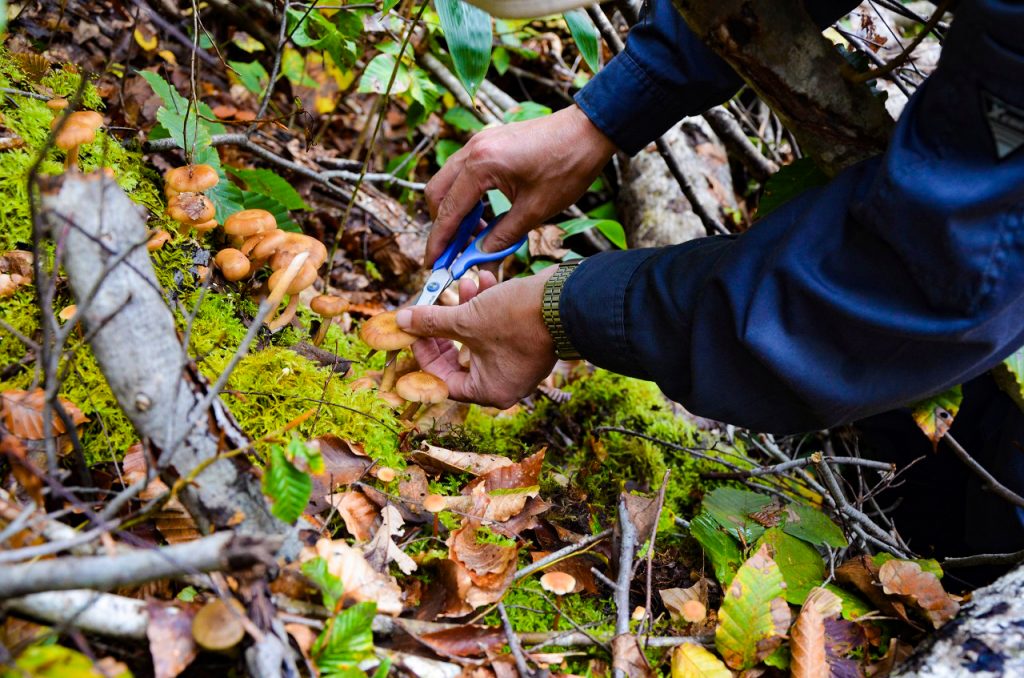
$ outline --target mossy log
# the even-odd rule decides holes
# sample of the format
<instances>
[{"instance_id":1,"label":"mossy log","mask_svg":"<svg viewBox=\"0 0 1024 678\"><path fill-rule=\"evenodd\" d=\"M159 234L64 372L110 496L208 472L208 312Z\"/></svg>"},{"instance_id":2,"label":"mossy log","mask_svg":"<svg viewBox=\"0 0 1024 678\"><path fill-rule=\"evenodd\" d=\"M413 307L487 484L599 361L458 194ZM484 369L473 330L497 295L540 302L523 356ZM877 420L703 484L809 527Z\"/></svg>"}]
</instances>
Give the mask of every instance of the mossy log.
<instances>
[{"instance_id":1,"label":"mossy log","mask_svg":"<svg viewBox=\"0 0 1024 678\"><path fill-rule=\"evenodd\" d=\"M207 384L191 366L176 333L174 317L167 306L146 249L145 210L131 201L112 179L99 172L87 175L72 172L45 181L42 199L43 219L50 236L62 244L63 261L94 355L120 405L141 437L149 439L157 453L160 477L171 487L180 478L190 478L200 465L208 464L195 479L181 488L180 497L204 533L222 528L257 536L290 534L291 529L272 515L257 478L242 455L209 462L223 452L249 445L249 440L217 397L204 413L195 411L207 399ZM295 539L286 542L285 551L295 550Z\"/></svg>"}]
</instances>

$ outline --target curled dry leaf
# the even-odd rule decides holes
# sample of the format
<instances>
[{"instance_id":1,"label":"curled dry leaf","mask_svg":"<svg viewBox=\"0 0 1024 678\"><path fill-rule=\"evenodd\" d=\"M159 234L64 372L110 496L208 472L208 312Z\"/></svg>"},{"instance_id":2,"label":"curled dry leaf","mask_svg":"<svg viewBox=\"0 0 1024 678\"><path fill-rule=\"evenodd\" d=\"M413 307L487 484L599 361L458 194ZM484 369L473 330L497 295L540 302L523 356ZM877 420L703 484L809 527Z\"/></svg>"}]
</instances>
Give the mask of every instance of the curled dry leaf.
<instances>
[{"instance_id":1,"label":"curled dry leaf","mask_svg":"<svg viewBox=\"0 0 1024 678\"><path fill-rule=\"evenodd\" d=\"M0 431L0 451L7 459L15 479L38 507L44 507L44 498L42 493L43 483L43 470L35 467L23 442L18 437Z\"/></svg>"},{"instance_id":2,"label":"curled dry leaf","mask_svg":"<svg viewBox=\"0 0 1024 678\"><path fill-rule=\"evenodd\" d=\"M357 490L353 490L340 494L332 494L327 497L327 501L337 509L349 533L359 542L366 542L370 540L380 524L380 518L376 506L361 492Z\"/></svg>"},{"instance_id":3,"label":"curled dry leaf","mask_svg":"<svg viewBox=\"0 0 1024 678\"><path fill-rule=\"evenodd\" d=\"M328 434L320 437L309 443L319 446L324 465L324 472L312 475L313 487L311 495L311 508L317 512L327 509L328 504L325 498L337 487L350 484L362 478L373 462L359 446L344 440L337 436Z\"/></svg>"},{"instance_id":4,"label":"curled dry leaf","mask_svg":"<svg viewBox=\"0 0 1024 678\"><path fill-rule=\"evenodd\" d=\"M543 449L520 462L492 469L469 483L462 491L463 498L449 498L448 509L472 515L483 522L505 522L522 512L528 500L539 495L539 477L545 453ZM486 501L482 507L474 507L475 497L482 494Z\"/></svg>"},{"instance_id":5,"label":"curled dry leaf","mask_svg":"<svg viewBox=\"0 0 1024 678\"><path fill-rule=\"evenodd\" d=\"M703 577L690 587L664 589L659 591L661 598L673 621L678 621L682 619L683 605L689 601L696 601L702 603L706 608L708 601L709 579Z\"/></svg>"},{"instance_id":6,"label":"curled dry leaf","mask_svg":"<svg viewBox=\"0 0 1024 678\"><path fill-rule=\"evenodd\" d=\"M936 575L930 572L923 571L919 564L912 561L893 559L882 564L877 575L886 594L899 596L908 604L916 607L922 611L936 629L955 616L959 610L959 604L946 593Z\"/></svg>"},{"instance_id":7,"label":"curled dry leaf","mask_svg":"<svg viewBox=\"0 0 1024 678\"><path fill-rule=\"evenodd\" d=\"M0 257L0 298L12 295L21 286L30 284L33 280L32 255L29 251L13 250Z\"/></svg>"},{"instance_id":8,"label":"curled dry leaf","mask_svg":"<svg viewBox=\"0 0 1024 678\"><path fill-rule=\"evenodd\" d=\"M474 657L490 655L504 646L507 641L502 629L492 627L468 624L463 624L457 626L429 633L413 636L418 640L440 655L446 657Z\"/></svg>"},{"instance_id":9,"label":"curled dry leaf","mask_svg":"<svg viewBox=\"0 0 1024 678\"><path fill-rule=\"evenodd\" d=\"M451 610L464 608L466 604L473 609L499 600L510 582L517 565L517 546L477 541L477 532L481 522L466 517L461 527L450 534L448 540L450 565L445 573L448 582L449 600L444 614L452 615ZM478 510L482 510L482 505L486 498L477 491Z\"/></svg>"},{"instance_id":10,"label":"curled dry leaf","mask_svg":"<svg viewBox=\"0 0 1024 678\"><path fill-rule=\"evenodd\" d=\"M164 504L153 516L154 525L168 543L174 544L192 541L201 536L193 519L179 500L175 497ZM122 471L125 483L130 486L146 477L146 461L143 448L139 442L129 448L122 462ZM139 498L143 501L148 501L159 497L168 491L166 484L158 477L154 477L140 493Z\"/></svg>"},{"instance_id":11,"label":"curled dry leaf","mask_svg":"<svg viewBox=\"0 0 1024 678\"><path fill-rule=\"evenodd\" d=\"M833 593L821 587L816 587L808 594L791 632L791 675L795 678L815 678L828 675L830 671L827 659L825 619L837 616L842 608L841 600Z\"/></svg>"},{"instance_id":12,"label":"curled dry leaf","mask_svg":"<svg viewBox=\"0 0 1024 678\"><path fill-rule=\"evenodd\" d=\"M657 496L649 497L625 493L622 496L626 504L630 519L636 529L637 543L641 544L649 539L659 518L658 501Z\"/></svg>"},{"instance_id":13,"label":"curled dry leaf","mask_svg":"<svg viewBox=\"0 0 1024 678\"><path fill-rule=\"evenodd\" d=\"M413 459L418 463L428 468L453 473L470 473L474 475L482 475L494 469L514 465L513 461L507 457L467 452L454 451L424 443L420 450L412 453Z\"/></svg>"},{"instance_id":14,"label":"curled dry leaf","mask_svg":"<svg viewBox=\"0 0 1024 678\"><path fill-rule=\"evenodd\" d=\"M401 473L399 484L399 496L404 501L406 509L422 521L431 520L433 515L423 509L422 503L430 493L426 475L422 468L414 465L408 467Z\"/></svg>"},{"instance_id":15,"label":"curled dry leaf","mask_svg":"<svg viewBox=\"0 0 1024 678\"><path fill-rule=\"evenodd\" d=\"M354 602L375 602L379 612L396 616L402 612L402 593L394 577L379 572L372 568L361 551L341 540L320 539L316 545L316 554L326 560L329 572L341 580L344 588L344 599Z\"/></svg>"},{"instance_id":16,"label":"curled dry leaf","mask_svg":"<svg viewBox=\"0 0 1024 678\"><path fill-rule=\"evenodd\" d=\"M645 655L639 644L637 637L631 634L621 634L612 640L613 669L619 669L631 678L646 678L654 675Z\"/></svg>"},{"instance_id":17,"label":"curled dry leaf","mask_svg":"<svg viewBox=\"0 0 1024 678\"><path fill-rule=\"evenodd\" d=\"M372 566L381 571L385 571L389 563L395 562L404 574L410 574L418 568L415 561L409 556L395 543L394 538L402 536L404 521L400 513L393 504L388 504L381 511L382 522L373 539L365 548L366 559Z\"/></svg>"},{"instance_id":18,"label":"curled dry leaf","mask_svg":"<svg viewBox=\"0 0 1024 678\"><path fill-rule=\"evenodd\" d=\"M2 413L4 426L14 435L27 441L44 439L43 413L45 398L44 389L36 389L31 391L17 390L8 390L0 393L0 409ZM76 427L89 421L79 408L66 399L58 398L58 400ZM52 433L59 435L67 432L64 422L53 412L52 419Z\"/></svg>"},{"instance_id":19,"label":"curled dry leaf","mask_svg":"<svg viewBox=\"0 0 1024 678\"><path fill-rule=\"evenodd\" d=\"M902 602L885 595L878 580L879 574L879 566L875 564L870 556L860 555L846 561L835 570L836 578L838 582L852 587L858 591L877 609L884 615L898 617L906 622L910 622L905 606Z\"/></svg>"},{"instance_id":20,"label":"curled dry leaf","mask_svg":"<svg viewBox=\"0 0 1024 678\"><path fill-rule=\"evenodd\" d=\"M571 251L562 246L564 232L559 226L547 224L530 231L528 235L528 245L531 256L536 257L548 257L559 260Z\"/></svg>"},{"instance_id":21,"label":"curled dry leaf","mask_svg":"<svg viewBox=\"0 0 1024 678\"><path fill-rule=\"evenodd\" d=\"M153 673L156 678L174 678L184 671L196 657L197 649L192 633L192 626L196 611L194 606L188 605L166 604L151 600L146 605L149 621L146 631L153 663Z\"/></svg>"}]
</instances>

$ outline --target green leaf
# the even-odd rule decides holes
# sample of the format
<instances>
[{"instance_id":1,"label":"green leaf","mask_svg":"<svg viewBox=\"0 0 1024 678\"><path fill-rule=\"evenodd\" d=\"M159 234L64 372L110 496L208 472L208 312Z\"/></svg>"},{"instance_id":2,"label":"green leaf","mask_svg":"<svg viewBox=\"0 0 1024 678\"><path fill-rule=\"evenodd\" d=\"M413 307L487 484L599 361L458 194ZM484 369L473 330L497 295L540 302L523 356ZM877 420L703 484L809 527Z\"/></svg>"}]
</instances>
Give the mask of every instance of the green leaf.
<instances>
[{"instance_id":1,"label":"green leaf","mask_svg":"<svg viewBox=\"0 0 1024 678\"><path fill-rule=\"evenodd\" d=\"M382 94L387 92L387 87L397 63L395 57L389 54L378 54L370 62L365 69L359 83L358 90L361 94L372 92ZM399 94L408 91L413 81L406 65L398 63L398 69L390 94Z\"/></svg>"},{"instance_id":2,"label":"green leaf","mask_svg":"<svg viewBox=\"0 0 1024 678\"><path fill-rule=\"evenodd\" d=\"M763 534L765 528L752 519L750 515L759 512L772 502L770 497L758 493L731 487L720 487L705 496L702 506L718 524L731 534L743 540L747 544L751 544Z\"/></svg>"},{"instance_id":3,"label":"green leaf","mask_svg":"<svg viewBox=\"0 0 1024 678\"><path fill-rule=\"evenodd\" d=\"M443 34L457 74L461 82L472 97L486 76L490 61L492 42L492 22L488 13L462 0L434 0Z\"/></svg>"},{"instance_id":4,"label":"green leaf","mask_svg":"<svg viewBox=\"0 0 1024 678\"><path fill-rule=\"evenodd\" d=\"M786 506L785 511L785 523L782 530L790 535L815 545L826 545L835 548L843 548L849 545L841 529L827 516L819 510L803 504L794 503Z\"/></svg>"},{"instance_id":5,"label":"green leaf","mask_svg":"<svg viewBox=\"0 0 1024 678\"><path fill-rule=\"evenodd\" d=\"M543 117L552 113L551 109L546 106L530 101L526 101L518 104L507 111L504 116L504 122L508 123L528 120Z\"/></svg>"},{"instance_id":6,"label":"green leaf","mask_svg":"<svg viewBox=\"0 0 1024 678\"><path fill-rule=\"evenodd\" d=\"M339 613L329 624L316 640L312 648L312 653L316 665L324 676L344 676L353 675L366 676L361 672L355 673L359 662L373 656L372 622L376 613L376 605L371 602L361 602Z\"/></svg>"},{"instance_id":7,"label":"green leaf","mask_svg":"<svg viewBox=\"0 0 1024 678\"><path fill-rule=\"evenodd\" d=\"M284 450L278 445L272 445L270 452L270 459L263 477L263 492L273 500L272 515L289 524L293 524L302 514L307 506L312 490L312 481L308 474L301 471L286 458Z\"/></svg>"},{"instance_id":8,"label":"green leaf","mask_svg":"<svg viewBox=\"0 0 1024 678\"><path fill-rule=\"evenodd\" d=\"M194 587L190 586L187 586L177 594L176 598L184 602L191 602L195 600L198 595L198 591Z\"/></svg>"},{"instance_id":9,"label":"green leaf","mask_svg":"<svg viewBox=\"0 0 1024 678\"><path fill-rule=\"evenodd\" d=\"M782 168L766 181L764 193L761 198L757 213L758 218L768 215L796 196L811 188L823 185L828 182L828 177L818 168L810 158L801 158Z\"/></svg>"},{"instance_id":10,"label":"green leaf","mask_svg":"<svg viewBox=\"0 0 1024 678\"><path fill-rule=\"evenodd\" d=\"M329 572L327 560L318 556L302 564L301 569L302 573L308 578L320 589L324 606L330 611L335 610L344 591L342 580Z\"/></svg>"},{"instance_id":11,"label":"green leaf","mask_svg":"<svg viewBox=\"0 0 1024 678\"><path fill-rule=\"evenodd\" d=\"M418 125L437 109L437 105L441 95L441 91L426 72L418 67L412 67L411 72L411 82L409 92L412 102L407 113L406 125L413 128Z\"/></svg>"},{"instance_id":12,"label":"green leaf","mask_svg":"<svg viewBox=\"0 0 1024 678\"><path fill-rule=\"evenodd\" d=\"M487 191L487 200L491 207L492 213L496 216L506 213L511 209L511 203L505 195L499 189L492 189Z\"/></svg>"},{"instance_id":13,"label":"green leaf","mask_svg":"<svg viewBox=\"0 0 1024 678\"><path fill-rule=\"evenodd\" d=\"M454 140L448 139L443 139L438 141L435 147L435 161L439 167L443 167L450 156L462 148L462 144Z\"/></svg>"},{"instance_id":14,"label":"green leaf","mask_svg":"<svg viewBox=\"0 0 1024 678\"><path fill-rule=\"evenodd\" d=\"M358 54L358 46L352 38L350 26L342 25L343 31L318 11L306 12L304 10L288 9L288 29L293 43L298 46L327 52L338 67L353 65ZM339 16L339 21L346 21L350 18ZM346 15L345 11L338 15Z\"/></svg>"},{"instance_id":15,"label":"green leaf","mask_svg":"<svg viewBox=\"0 0 1024 678\"><path fill-rule=\"evenodd\" d=\"M137 73L145 79L157 95L161 97L165 107L184 116L185 112L188 107L188 100L182 96L158 74L150 71L137 71ZM200 121L201 125L206 127L209 134L223 134L226 130L220 122L213 122L217 119L208 105L199 100L198 105L199 113L205 119Z\"/></svg>"},{"instance_id":16,"label":"green leaf","mask_svg":"<svg viewBox=\"0 0 1024 678\"><path fill-rule=\"evenodd\" d=\"M833 584L826 584L824 587L839 597L842 603L842 617L849 621L858 620L871 613L873 609L868 603L858 596L838 587Z\"/></svg>"},{"instance_id":17,"label":"green leaf","mask_svg":"<svg viewBox=\"0 0 1024 678\"><path fill-rule=\"evenodd\" d=\"M249 34L242 31L235 31L232 36L231 42L244 51L251 54L256 52L265 50L265 46L258 40Z\"/></svg>"},{"instance_id":18,"label":"green leaf","mask_svg":"<svg viewBox=\"0 0 1024 678\"><path fill-rule=\"evenodd\" d=\"M744 670L754 666L780 646L791 623L791 611L784 598L785 583L779 567L767 553L767 546L763 547L742 565L726 590L718 616L719 620L715 636L716 647L728 666L736 670Z\"/></svg>"},{"instance_id":19,"label":"green leaf","mask_svg":"<svg viewBox=\"0 0 1024 678\"><path fill-rule=\"evenodd\" d=\"M301 232L301 228L291 217L288 209L274 198L263 194L250 191L242 191L242 209L263 209L273 214L276 220L279 229L292 232Z\"/></svg>"},{"instance_id":20,"label":"green leaf","mask_svg":"<svg viewBox=\"0 0 1024 678\"><path fill-rule=\"evenodd\" d=\"M282 177L272 170L266 169L243 169L227 168L227 171L244 182L246 190L270 197L274 199L289 210L300 210L309 211L309 207L294 188Z\"/></svg>"},{"instance_id":21,"label":"green leaf","mask_svg":"<svg viewBox=\"0 0 1024 678\"><path fill-rule=\"evenodd\" d=\"M447 111L443 117L444 121L453 126L456 130L464 132L474 132L483 129L484 125L476 116L474 113L462 106L457 106Z\"/></svg>"},{"instance_id":22,"label":"green leaf","mask_svg":"<svg viewBox=\"0 0 1024 678\"><path fill-rule=\"evenodd\" d=\"M6 30L7 22L7 4L6 0L0 0L0 35L1 37Z\"/></svg>"},{"instance_id":23,"label":"green leaf","mask_svg":"<svg viewBox=\"0 0 1024 678\"><path fill-rule=\"evenodd\" d=\"M221 180L212 188L206 191L205 195L215 204L215 218L222 223L229 216L243 209L244 196L242 191L225 177L222 176ZM219 162L213 166L220 169Z\"/></svg>"},{"instance_id":24,"label":"green leaf","mask_svg":"<svg viewBox=\"0 0 1024 678\"><path fill-rule=\"evenodd\" d=\"M243 86L250 92L257 95L262 94L269 80L269 75L261 63L257 61L247 62L229 61L228 64L236 73Z\"/></svg>"},{"instance_id":25,"label":"green leaf","mask_svg":"<svg viewBox=\"0 0 1024 678\"><path fill-rule=\"evenodd\" d=\"M586 63L595 74L601 69L600 61L599 34L592 21L584 9L576 9L567 12L563 15L570 32Z\"/></svg>"},{"instance_id":26,"label":"green leaf","mask_svg":"<svg viewBox=\"0 0 1024 678\"><path fill-rule=\"evenodd\" d=\"M595 228L617 247L621 249L627 249L625 232L621 224L615 220L606 219L577 218L558 224L565 232L567 237L578 234L590 229Z\"/></svg>"},{"instance_id":27,"label":"green leaf","mask_svg":"<svg viewBox=\"0 0 1024 678\"><path fill-rule=\"evenodd\" d=\"M492 64L499 75L505 75L510 64L510 56L508 51L506 48L499 46L492 51Z\"/></svg>"},{"instance_id":28,"label":"green leaf","mask_svg":"<svg viewBox=\"0 0 1024 678\"><path fill-rule=\"evenodd\" d=\"M718 582L724 587L729 584L743 561L743 557L739 545L734 538L721 529L715 521L706 511L702 511L690 522L690 532L702 547L705 553L710 559Z\"/></svg>"},{"instance_id":29,"label":"green leaf","mask_svg":"<svg viewBox=\"0 0 1024 678\"><path fill-rule=\"evenodd\" d=\"M1024 346L1014 353L1000 364L993 368L992 373L997 383L1016 403L1024 411Z\"/></svg>"},{"instance_id":30,"label":"green leaf","mask_svg":"<svg viewBox=\"0 0 1024 678\"><path fill-rule=\"evenodd\" d=\"M810 590L824 581L825 573L825 564L818 551L805 542L787 534L779 528L769 528L755 545L755 549L764 544L769 545L772 556L779 568L786 584L785 595L787 602L796 605L802 605Z\"/></svg>"},{"instance_id":31,"label":"green leaf","mask_svg":"<svg viewBox=\"0 0 1024 678\"><path fill-rule=\"evenodd\" d=\"M940 393L917 404L912 409L912 415L915 422L936 448L938 443L950 428L962 402L962 388L958 385L944 392Z\"/></svg>"},{"instance_id":32,"label":"green leaf","mask_svg":"<svg viewBox=\"0 0 1024 678\"><path fill-rule=\"evenodd\" d=\"M944 574L940 564L934 559L928 559L922 558L920 559L909 559L909 561L918 564L923 571L933 573L940 581ZM891 554L885 552L874 555L872 558L873 563L879 567L888 561L898 559Z\"/></svg>"}]
</instances>

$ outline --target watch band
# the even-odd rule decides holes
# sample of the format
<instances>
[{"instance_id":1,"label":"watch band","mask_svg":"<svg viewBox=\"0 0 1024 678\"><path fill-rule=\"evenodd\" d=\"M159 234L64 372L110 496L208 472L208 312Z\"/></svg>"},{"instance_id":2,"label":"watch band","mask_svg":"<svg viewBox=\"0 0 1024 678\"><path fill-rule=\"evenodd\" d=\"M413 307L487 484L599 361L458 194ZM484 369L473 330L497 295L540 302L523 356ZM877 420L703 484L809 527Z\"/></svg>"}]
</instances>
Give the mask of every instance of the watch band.
<instances>
[{"instance_id":1,"label":"watch band","mask_svg":"<svg viewBox=\"0 0 1024 678\"><path fill-rule=\"evenodd\" d=\"M556 355L560 360L578 360L582 357L573 346L563 326L560 316L560 299L563 286L565 282L581 261L573 261L558 265L556 272L547 280L544 286L542 301L542 318L554 342Z\"/></svg>"}]
</instances>

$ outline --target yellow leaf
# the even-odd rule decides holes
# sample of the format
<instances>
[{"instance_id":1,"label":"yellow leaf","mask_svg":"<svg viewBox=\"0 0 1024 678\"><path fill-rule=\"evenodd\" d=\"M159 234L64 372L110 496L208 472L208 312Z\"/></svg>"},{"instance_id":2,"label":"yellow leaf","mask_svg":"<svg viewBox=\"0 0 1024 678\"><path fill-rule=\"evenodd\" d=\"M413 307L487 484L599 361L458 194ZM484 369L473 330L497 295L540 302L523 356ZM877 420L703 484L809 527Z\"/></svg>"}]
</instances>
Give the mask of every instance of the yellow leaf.
<instances>
[{"instance_id":1,"label":"yellow leaf","mask_svg":"<svg viewBox=\"0 0 1024 678\"><path fill-rule=\"evenodd\" d=\"M172 51L166 50L161 50L157 53L167 62L173 65L177 65L176 57Z\"/></svg>"},{"instance_id":2,"label":"yellow leaf","mask_svg":"<svg viewBox=\"0 0 1024 678\"><path fill-rule=\"evenodd\" d=\"M148 52L156 49L158 45L158 37L154 34L147 36L144 31L137 27L133 32L134 39L143 50Z\"/></svg>"},{"instance_id":3,"label":"yellow leaf","mask_svg":"<svg viewBox=\"0 0 1024 678\"><path fill-rule=\"evenodd\" d=\"M333 112L336 107L336 98L332 96L322 96L316 95L314 104L316 112L321 115Z\"/></svg>"},{"instance_id":4,"label":"yellow leaf","mask_svg":"<svg viewBox=\"0 0 1024 678\"><path fill-rule=\"evenodd\" d=\"M457 103L455 97L451 93L446 91L442 96L442 100L446 108L450 109L455 107Z\"/></svg>"},{"instance_id":5,"label":"yellow leaf","mask_svg":"<svg viewBox=\"0 0 1024 678\"><path fill-rule=\"evenodd\" d=\"M676 648L672 657L671 674L672 678L732 678L732 674L722 661L700 645L692 644L685 644Z\"/></svg>"}]
</instances>

